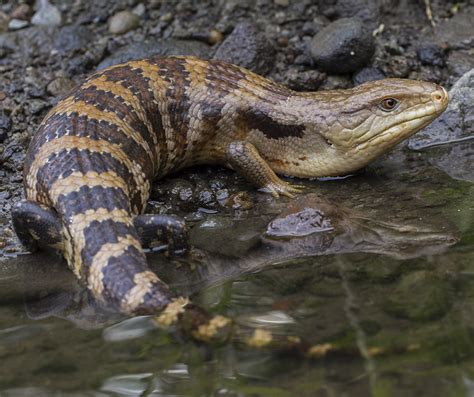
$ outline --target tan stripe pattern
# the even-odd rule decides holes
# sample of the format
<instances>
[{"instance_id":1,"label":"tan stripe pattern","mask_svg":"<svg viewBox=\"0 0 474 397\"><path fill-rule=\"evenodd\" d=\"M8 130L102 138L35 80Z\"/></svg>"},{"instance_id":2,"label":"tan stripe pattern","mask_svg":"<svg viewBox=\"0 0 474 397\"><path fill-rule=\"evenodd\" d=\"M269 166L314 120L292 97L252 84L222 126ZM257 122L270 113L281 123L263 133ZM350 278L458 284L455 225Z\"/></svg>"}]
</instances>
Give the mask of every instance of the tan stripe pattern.
<instances>
[{"instance_id":1,"label":"tan stripe pattern","mask_svg":"<svg viewBox=\"0 0 474 397\"><path fill-rule=\"evenodd\" d=\"M87 137L67 136L62 136L44 144L40 149L34 158L30 171L26 178L26 190L27 198L32 200L37 201L37 192L36 188L37 176L39 170L47 161L50 156L63 150L70 150L74 149L100 153L105 153L109 154L126 166L132 172L136 187L140 190L141 200L142 207L148 199L150 188L150 184L142 170L141 166L126 155L120 147L104 140L93 140ZM53 205L50 201L47 205Z\"/></svg>"},{"instance_id":2,"label":"tan stripe pattern","mask_svg":"<svg viewBox=\"0 0 474 397\"><path fill-rule=\"evenodd\" d=\"M107 81L107 75L102 75L93 80L87 82L81 87L85 88L94 87L99 90L107 91L118 97L122 98L126 105L132 109L140 120L147 128L153 140L154 145L158 145L156 134L139 100L135 94L118 82Z\"/></svg>"},{"instance_id":3,"label":"tan stripe pattern","mask_svg":"<svg viewBox=\"0 0 474 397\"><path fill-rule=\"evenodd\" d=\"M132 314L136 309L138 307L143 304L145 295L150 292L152 285L162 282L153 271L145 271L135 274L133 281L135 285L127 294L122 301L121 308L121 312Z\"/></svg>"},{"instance_id":4,"label":"tan stripe pattern","mask_svg":"<svg viewBox=\"0 0 474 397\"><path fill-rule=\"evenodd\" d=\"M121 222L132 227L133 223L128 212L122 209L115 209L110 211L104 208L100 208L96 210L91 209L87 210L83 213L75 215L70 219L67 226L68 232L72 237L73 244L65 250L72 256L68 261L75 273L80 278L81 276L82 262L81 253L85 246L85 241L84 230L89 227L93 221L101 222L107 220L113 220L116 222Z\"/></svg>"},{"instance_id":5,"label":"tan stripe pattern","mask_svg":"<svg viewBox=\"0 0 474 397\"><path fill-rule=\"evenodd\" d=\"M156 164L162 164L161 175L167 174L173 167L176 154L177 143L175 137L175 132L172 127L171 119L168 110L168 101L165 94L167 89L171 88L170 84L159 76L160 67L143 60L136 61L133 61L128 64L132 69L141 69L141 76L150 80L150 86L152 90L153 97L155 98L154 102L157 107L160 114L165 135L164 144L166 144L167 161L164 165L164 160L160 154Z\"/></svg>"},{"instance_id":6,"label":"tan stripe pattern","mask_svg":"<svg viewBox=\"0 0 474 397\"><path fill-rule=\"evenodd\" d=\"M126 120L120 118L116 113L105 110L101 110L94 105L85 102L81 100L75 100L72 96L59 102L55 109L55 112L47 116L64 114L69 115L76 112L80 116L84 116L99 121L103 121L116 126L125 134L145 150L153 163L154 157L153 152L148 143L141 135L140 133L135 130L128 124Z\"/></svg>"},{"instance_id":7,"label":"tan stripe pattern","mask_svg":"<svg viewBox=\"0 0 474 397\"><path fill-rule=\"evenodd\" d=\"M165 308L155 320L157 325L163 328L167 328L177 322L179 314L183 313L185 311L185 307L189 304L189 299L184 297L178 297L165 307Z\"/></svg>"},{"instance_id":8,"label":"tan stripe pattern","mask_svg":"<svg viewBox=\"0 0 474 397\"><path fill-rule=\"evenodd\" d=\"M88 279L88 286L89 288L97 299L103 299L102 294L104 289L103 278L103 269L107 266L109 259L123 255L129 247L134 247L138 250L142 250L140 243L132 235L127 235L124 237L118 237L118 241L115 243L110 243L104 244L96 254L95 254L90 267Z\"/></svg>"},{"instance_id":9,"label":"tan stripe pattern","mask_svg":"<svg viewBox=\"0 0 474 397\"><path fill-rule=\"evenodd\" d=\"M53 204L56 205L59 197L62 195L67 195L73 192L78 192L83 187L87 187L92 188L96 186L100 186L104 188L111 188L122 189L128 197L129 189L125 181L115 172L108 172L98 173L94 171L90 171L85 174L81 172L74 172L65 178L61 177L56 180L49 190L49 195Z\"/></svg>"}]
</instances>

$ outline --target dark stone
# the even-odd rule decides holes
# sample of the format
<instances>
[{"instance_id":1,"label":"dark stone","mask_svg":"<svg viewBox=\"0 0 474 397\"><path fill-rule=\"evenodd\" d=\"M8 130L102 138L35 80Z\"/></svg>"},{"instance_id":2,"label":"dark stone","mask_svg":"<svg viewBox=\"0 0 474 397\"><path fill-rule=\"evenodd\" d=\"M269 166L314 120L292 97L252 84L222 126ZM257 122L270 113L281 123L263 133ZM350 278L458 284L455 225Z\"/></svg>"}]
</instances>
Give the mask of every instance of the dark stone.
<instances>
[{"instance_id":1,"label":"dark stone","mask_svg":"<svg viewBox=\"0 0 474 397\"><path fill-rule=\"evenodd\" d=\"M368 63L373 55L375 47L374 40L370 32L364 26L361 20L357 18L342 18L332 23L320 31L313 39L310 46L310 51L316 63L324 70L330 73L336 74L353 73Z\"/></svg>"},{"instance_id":2,"label":"dark stone","mask_svg":"<svg viewBox=\"0 0 474 397\"><path fill-rule=\"evenodd\" d=\"M65 26L61 28L54 41L54 47L59 53L64 54L79 51L83 52L88 48L90 44L93 40L94 36L92 32L87 26L81 25L77 26L71 25L69 26Z\"/></svg>"},{"instance_id":3,"label":"dark stone","mask_svg":"<svg viewBox=\"0 0 474 397\"><path fill-rule=\"evenodd\" d=\"M417 49L417 54L419 59L423 65L428 65L437 66L441 67L445 65L444 53L441 47L435 44L428 44L423 46L422 46Z\"/></svg>"},{"instance_id":4,"label":"dark stone","mask_svg":"<svg viewBox=\"0 0 474 397\"><path fill-rule=\"evenodd\" d=\"M454 142L474 140L474 109L471 104L474 103L474 69L472 69L458 80L449 93L449 105L444 113L421 132L410 138L408 142L408 147L413 150L420 150L434 146L443 145Z\"/></svg>"},{"instance_id":5,"label":"dark stone","mask_svg":"<svg viewBox=\"0 0 474 397\"><path fill-rule=\"evenodd\" d=\"M386 77L384 73L379 69L375 67L367 67L362 69L353 76L353 81L355 85L359 85L364 83L366 82L384 79Z\"/></svg>"},{"instance_id":6,"label":"dark stone","mask_svg":"<svg viewBox=\"0 0 474 397\"><path fill-rule=\"evenodd\" d=\"M316 70L312 70L300 71L293 69L289 69L285 76L284 83L290 88L297 91L316 91L321 85L326 76L322 73Z\"/></svg>"},{"instance_id":7,"label":"dark stone","mask_svg":"<svg viewBox=\"0 0 474 397\"><path fill-rule=\"evenodd\" d=\"M451 18L440 22L435 29L435 33L439 41L448 45L452 49L466 49L474 47L474 36L472 33L472 22L474 19L474 9L465 8L467 9L465 11L457 13Z\"/></svg>"},{"instance_id":8,"label":"dark stone","mask_svg":"<svg viewBox=\"0 0 474 397\"><path fill-rule=\"evenodd\" d=\"M474 68L474 49L464 51L452 51L449 55L447 61L447 65L449 72L450 76L458 78L460 77L470 70Z\"/></svg>"},{"instance_id":9,"label":"dark stone","mask_svg":"<svg viewBox=\"0 0 474 397\"><path fill-rule=\"evenodd\" d=\"M3 143L6 139L9 131L10 131L12 124L11 119L4 110L0 110L0 143Z\"/></svg>"},{"instance_id":10,"label":"dark stone","mask_svg":"<svg viewBox=\"0 0 474 397\"><path fill-rule=\"evenodd\" d=\"M237 25L232 32L221 44L217 50L213 58L229 62L249 69L259 74L266 75L272 70L275 62L275 50L262 32L255 26L248 22L242 22Z\"/></svg>"},{"instance_id":11,"label":"dark stone","mask_svg":"<svg viewBox=\"0 0 474 397\"><path fill-rule=\"evenodd\" d=\"M154 42L148 41L138 43L134 43L123 47L113 54L105 59L98 65L97 70L100 70L115 64L126 62L132 60L145 58L153 56L186 55L192 55L204 58L209 58L211 51L211 47L199 41L185 41L170 39L164 39L166 40L152 41Z\"/></svg>"},{"instance_id":12,"label":"dark stone","mask_svg":"<svg viewBox=\"0 0 474 397\"><path fill-rule=\"evenodd\" d=\"M370 29L375 29L379 22L379 3L381 3L376 0L339 0L335 7L335 11L340 18L345 18L356 17L363 21Z\"/></svg>"},{"instance_id":13,"label":"dark stone","mask_svg":"<svg viewBox=\"0 0 474 397\"><path fill-rule=\"evenodd\" d=\"M385 304L385 310L394 316L419 321L427 321L436 319L445 315L451 307L451 296L449 283L435 274L425 271L415 271L403 277L396 288L390 295Z\"/></svg>"}]
</instances>

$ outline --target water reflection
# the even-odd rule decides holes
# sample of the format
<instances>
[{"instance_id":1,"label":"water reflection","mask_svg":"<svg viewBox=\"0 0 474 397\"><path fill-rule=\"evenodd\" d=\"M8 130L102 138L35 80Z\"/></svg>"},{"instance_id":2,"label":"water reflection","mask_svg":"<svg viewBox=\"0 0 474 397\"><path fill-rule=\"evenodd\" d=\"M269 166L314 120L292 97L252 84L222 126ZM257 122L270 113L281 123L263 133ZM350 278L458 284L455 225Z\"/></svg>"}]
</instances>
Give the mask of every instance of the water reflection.
<instances>
[{"instance_id":1,"label":"water reflection","mask_svg":"<svg viewBox=\"0 0 474 397\"><path fill-rule=\"evenodd\" d=\"M234 317L242 324L271 330L279 335L300 335L316 344L333 346L326 357L310 361L269 351L247 350L236 344L210 348L178 340L179 336L155 329L149 317L127 319L100 307L78 283L58 257L44 253L20 256L0 263L0 395L69 395L226 396L404 396L469 395L474 372L471 362L474 355L474 295L472 186L442 178L442 174L421 174L417 172L408 178L420 181L400 186L400 178L354 178L338 185L323 184L294 200L273 202L255 193L255 209L235 214L211 214L194 226L192 237L197 250L191 259L172 260L158 254L149 254L149 261L155 271L181 293L193 294L196 302L214 311Z\"/></svg>"}]
</instances>

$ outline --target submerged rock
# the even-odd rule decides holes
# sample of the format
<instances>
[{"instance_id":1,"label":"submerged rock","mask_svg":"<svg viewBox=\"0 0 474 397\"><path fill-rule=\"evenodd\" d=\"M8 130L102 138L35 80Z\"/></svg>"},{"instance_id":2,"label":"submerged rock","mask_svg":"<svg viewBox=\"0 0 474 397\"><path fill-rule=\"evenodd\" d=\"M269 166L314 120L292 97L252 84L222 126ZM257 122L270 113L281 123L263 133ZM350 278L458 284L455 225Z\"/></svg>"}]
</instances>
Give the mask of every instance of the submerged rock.
<instances>
[{"instance_id":1,"label":"submerged rock","mask_svg":"<svg viewBox=\"0 0 474 397\"><path fill-rule=\"evenodd\" d=\"M329 218L321 211L315 208L306 208L299 212L290 214L273 220L268 226L266 233L267 237L285 237L306 236L315 233L333 230L333 227Z\"/></svg>"},{"instance_id":2,"label":"submerged rock","mask_svg":"<svg viewBox=\"0 0 474 397\"><path fill-rule=\"evenodd\" d=\"M365 27L361 20L357 18L342 18L327 26L314 36L310 46L310 51L313 58L318 65L324 70L330 73L339 74L352 73L364 66L369 62L374 52L375 47L374 40L371 34Z\"/></svg>"},{"instance_id":3,"label":"submerged rock","mask_svg":"<svg viewBox=\"0 0 474 397\"><path fill-rule=\"evenodd\" d=\"M232 32L221 44L217 50L213 58L233 63L251 70L259 74L266 75L272 70L275 60L275 50L262 32L254 25L248 22L242 22L237 25Z\"/></svg>"},{"instance_id":4,"label":"submerged rock","mask_svg":"<svg viewBox=\"0 0 474 397\"><path fill-rule=\"evenodd\" d=\"M427 321L439 318L446 314L451 306L451 296L449 283L432 272L424 271L415 271L404 276L389 297L385 304L385 309L388 313L398 317L407 318L412 320Z\"/></svg>"},{"instance_id":5,"label":"submerged rock","mask_svg":"<svg viewBox=\"0 0 474 397\"><path fill-rule=\"evenodd\" d=\"M228 218L217 216L201 222L190 230L190 243L194 246L212 253L223 255L227 257L234 257L239 258L260 242L260 237L262 220L255 220L235 221Z\"/></svg>"}]
</instances>

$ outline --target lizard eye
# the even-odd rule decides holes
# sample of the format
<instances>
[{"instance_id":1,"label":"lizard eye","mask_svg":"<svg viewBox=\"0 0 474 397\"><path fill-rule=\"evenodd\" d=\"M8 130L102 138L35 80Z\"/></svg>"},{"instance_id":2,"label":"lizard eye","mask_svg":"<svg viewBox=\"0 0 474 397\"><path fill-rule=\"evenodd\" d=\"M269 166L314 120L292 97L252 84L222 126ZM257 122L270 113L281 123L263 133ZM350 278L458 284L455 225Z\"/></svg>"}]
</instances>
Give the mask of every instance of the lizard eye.
<instances>
[{"instance_id":1,"label":"lizard eye","mask_svg":"<svg viewBox=\"0 0 474 397\"><path fill-rule=\"evenodd\" d=\"M382 110L387 111L391 111L395 109L398 106L399 102L397 99L393 98L385 98L380 102L379 106Z\"/></svg>"}]
</instances>

